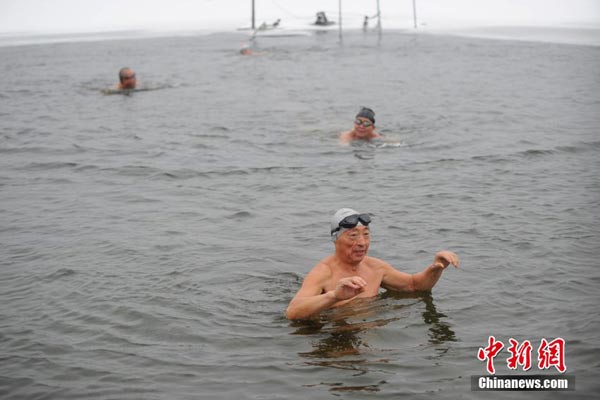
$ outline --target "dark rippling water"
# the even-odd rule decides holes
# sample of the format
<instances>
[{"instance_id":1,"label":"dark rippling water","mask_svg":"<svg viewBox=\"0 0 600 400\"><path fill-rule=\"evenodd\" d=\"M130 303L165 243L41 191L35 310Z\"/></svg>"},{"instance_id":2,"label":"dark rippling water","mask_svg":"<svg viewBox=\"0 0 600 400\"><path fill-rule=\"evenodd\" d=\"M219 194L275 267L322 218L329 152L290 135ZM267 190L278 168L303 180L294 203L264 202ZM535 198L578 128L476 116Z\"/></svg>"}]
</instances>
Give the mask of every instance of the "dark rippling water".
<instances>
[{"instance_id":1,"label":"dark rippling water","mask_svg":"<svg viewBox=\"0 0 600 400\"><path fill-rule=\"evenodd\" d=\"M346 35L341 46L335 33L257 41L262 55L246 57L237 53L245 37L232 34L0 47L0 397L9 399L181 399L482 398L470 389L470 376L486 374L485 365L475 356L491 334L508 345L509 337L533 342L535 351L541 338L565 338L567 372L576 377L576 392L487 392L488 398L588 398L600 391L599 289L600 279L600 47L474 39L386 32L379 43L376 36ZM324 314L318 323L288 322L282 312L311 267L333 249L327 233L330 214L344 205L373 215L371 253L408 273L423 270L438 249L454 249L463 260L460 270L447 270L430 296L383 293L374 300ZM341 146L335 135L351 127L354 114L362 105L374 108L384 144ZM102 95L124 64L133 67L146 90L126 95ZM495 359L498 373L508 373L505 350ZM558 373L533 367L528 373Z\"/></svg>"}]
</instances>

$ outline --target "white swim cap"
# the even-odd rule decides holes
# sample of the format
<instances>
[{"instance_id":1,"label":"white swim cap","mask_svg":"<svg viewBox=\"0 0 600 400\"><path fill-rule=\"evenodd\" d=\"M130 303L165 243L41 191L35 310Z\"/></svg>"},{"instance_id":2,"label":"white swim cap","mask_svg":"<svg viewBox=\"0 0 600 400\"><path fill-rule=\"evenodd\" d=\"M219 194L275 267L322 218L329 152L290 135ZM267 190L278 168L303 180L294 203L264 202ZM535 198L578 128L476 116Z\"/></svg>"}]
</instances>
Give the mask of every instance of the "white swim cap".
<instances>
[{"instance_id":1,"label":"white swim cap","mask_svg":"<svg viewBox=\"0 0 600 400\"><path fill-rule=\"evenodd\" d=\"M341 208L335 213L331 219L330 227L331 237L332 241L335 243L342 233L349 229L345 228L339 225L346 217L354 215L359 215L358 211L348 208ZM358 224L364 225L359 219Z\"/></svg>"}]
</instances>

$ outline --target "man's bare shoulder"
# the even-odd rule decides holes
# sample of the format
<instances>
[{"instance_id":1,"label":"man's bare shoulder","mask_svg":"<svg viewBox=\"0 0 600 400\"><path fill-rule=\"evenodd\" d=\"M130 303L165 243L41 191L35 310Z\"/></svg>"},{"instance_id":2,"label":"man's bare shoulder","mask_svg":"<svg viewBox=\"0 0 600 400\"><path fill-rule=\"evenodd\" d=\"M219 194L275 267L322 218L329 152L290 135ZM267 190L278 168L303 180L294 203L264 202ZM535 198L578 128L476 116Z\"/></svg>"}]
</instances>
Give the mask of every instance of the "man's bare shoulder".
<instances>
[{"instance_id":1,"label":"man's bare shoulder","mask_svg":"<svg viewBox=\"0 0 600 400\"><path fill-rule=\"evenodd\" d=\"M331 266L331 261L332 257L330 256L318 262L307 274L304 279L303 285L303 289L308 288L318 288L318 290L322 290L326 285L333 275L333 272Z\"/></svg>"},{"instance_id":2,"label":"man's bare shoulder","mask_svg":"<svg viewBox=\"0 0 600 400\"><path fill-rule=\"evenodd\" d=\"M313 267L309 273L310 274L312 274L326 278L332 275L332 264L333 256L329 256L321 260Z\"/></svg>"},{"instance_id":3,"label":"man's bare shoulder","mask_svg":"<svg viewBox=\"0 0 600 400\"><path fill-rule=\"evenodd\" d=\"M348 142L352 141L352 131L347 131L339 134L339 139L341 143L350 143Z\"/></svg>"},{"instance_id":4,"label":"man's bare shoulder","mask_svg":"<svg viewBox=\"0 0 600 400\"><path fill-rule=\"evenodd\" d=\"M381 269L393 268L390 264L381 259L369 256L365 257L365 259L368 266L372 268Z\"/></svg>"}]
</instances>

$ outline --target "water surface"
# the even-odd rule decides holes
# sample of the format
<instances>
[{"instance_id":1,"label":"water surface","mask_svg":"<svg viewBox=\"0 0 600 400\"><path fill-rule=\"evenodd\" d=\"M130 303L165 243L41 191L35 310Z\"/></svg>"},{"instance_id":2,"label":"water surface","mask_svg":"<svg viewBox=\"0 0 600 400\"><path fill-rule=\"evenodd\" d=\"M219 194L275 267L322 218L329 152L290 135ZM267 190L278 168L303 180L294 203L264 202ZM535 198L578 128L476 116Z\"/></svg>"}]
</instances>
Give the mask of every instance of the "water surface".
<instances>
[{"instance_id":1,"label":"water surface","mask_svg":"<svg viewBox=\"0 0 600 400\"><path fill-rule=\"evenodd\" d=\"M384 36L348 34L341 45L334 33L257 41L258 57L238 55L246 36L225 34L0 47L0 305L0 395L7 398L89 399L180 399L479 398L480 393L470 391L470 376L485 374L485 366L475 356L491 334L504 341L565 338L567 371L577 377L577 391L566 393L489 392L489 398L586 398L599 391L599 205L600 47L384 32ZM461 270L448 270L430 295L386 293L348 308L326 312L318 322L289 322L282 312L312 266L333 250L328 235L328 218L340 207L349 207L373 214L371 253L408 273L421 271L441 248L456 251L462 259ZM360 105L375 109L377 126L390 145L339 145L336 134L349 128ZM118 70L125 65L134 69L143 87L161 88L118 97L101 94L116 83ZM498 361L498 373L508 373L506 365Z\"/></svg>"}]
</instances>

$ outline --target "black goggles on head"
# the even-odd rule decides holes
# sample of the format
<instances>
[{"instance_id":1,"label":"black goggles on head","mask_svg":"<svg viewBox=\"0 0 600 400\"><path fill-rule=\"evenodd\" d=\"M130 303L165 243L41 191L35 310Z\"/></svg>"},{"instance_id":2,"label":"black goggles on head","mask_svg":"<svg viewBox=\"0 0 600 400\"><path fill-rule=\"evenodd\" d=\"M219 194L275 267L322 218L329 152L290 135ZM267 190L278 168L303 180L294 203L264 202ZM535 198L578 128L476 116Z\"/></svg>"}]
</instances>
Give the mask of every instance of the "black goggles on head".
<instances>
[{"instance_id":1,"label":"black goggles on head","mask_svg":"<svg viewBox=\"0 0 600 400\"><path fill-rule=\"evenodd\" d=\"M353 228L357 226L359 222L364 226L368 226L371 222L371 218L369 214L356 214L345 217L342 221L339 222L338 227L331 231L331 235L343 228L348 229Z\"/></svg>"}]
</instances>

